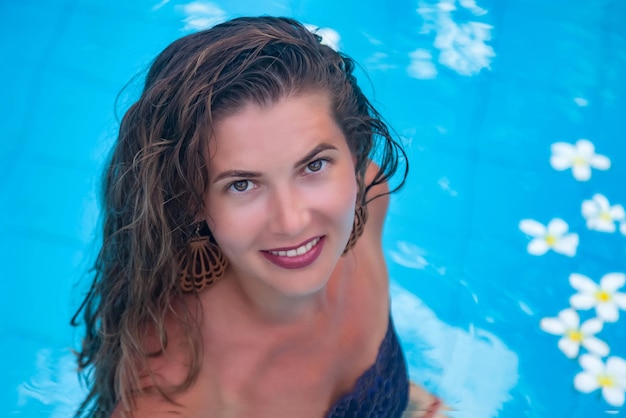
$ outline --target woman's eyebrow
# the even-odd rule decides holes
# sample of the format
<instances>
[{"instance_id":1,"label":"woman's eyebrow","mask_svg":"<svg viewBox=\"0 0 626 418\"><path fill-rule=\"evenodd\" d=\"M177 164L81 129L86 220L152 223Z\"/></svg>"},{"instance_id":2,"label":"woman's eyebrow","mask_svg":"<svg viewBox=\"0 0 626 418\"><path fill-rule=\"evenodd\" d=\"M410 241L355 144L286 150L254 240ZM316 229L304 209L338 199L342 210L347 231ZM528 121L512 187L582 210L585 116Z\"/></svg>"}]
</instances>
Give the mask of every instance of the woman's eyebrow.
<instances>
[{"instance_id":1,"label":"woman's eyebrow","mask_svg":"<svg viewBox=\"0 0 626 418\"><path fill-rule=\"evenodd\" d=\"M237 178L258 178L262 176L262 173L258 172L249 171L241 170L227 170L222 172L215 176L213 183L216 183L224 179L232 177ZM297 168L312 159L316 155L321 152L327 150L337 150L336 146L326 143L321 143L314 148L303 157L294 164L294 168Z\"/></svg>"},{"instance_id":2,"label":"woman's eyebrow","mask_svg":"<svg viewBox=\"0 0 626 418\"><path fill-rule=\"evenodd\" d=\"M314 148L309 152L301 159L297 161L294 165L294 169L304 164L310 160L317 154L325 150L330 150L328 149L336 150L338 149L334 146L330 144L326 143L321 143Z\"/></svg>"},{"instance_id":3,"label":"woman's eyebrow","mask_svg":"<svg viewBox=\"0 0 626 418\"><path fill-rule=\"evenodd\" d=\"M213 183L216 183L223 179L232 177L237 178L256 178L261 177L261 173L241 170L226 170L217 175L213 181Z\"/></svg>"}]
</instances>

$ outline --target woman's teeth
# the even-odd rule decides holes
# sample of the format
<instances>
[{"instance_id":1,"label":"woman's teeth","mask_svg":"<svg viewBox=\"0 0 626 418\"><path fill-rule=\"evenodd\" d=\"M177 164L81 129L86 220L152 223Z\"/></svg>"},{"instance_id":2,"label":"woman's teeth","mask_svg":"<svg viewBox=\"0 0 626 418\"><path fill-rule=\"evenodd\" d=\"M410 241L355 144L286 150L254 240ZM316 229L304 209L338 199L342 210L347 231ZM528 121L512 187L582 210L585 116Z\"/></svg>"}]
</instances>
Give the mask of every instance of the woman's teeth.
<instances>
[{"instance_id":1,"label":"woman's teeth","mask_svg":"<svg viewBox=\"0 0 626 418\"><path fill-rule=\"evenodd\" d=\"M309 251L319 242L320 238L315 238L315 239L304 245L295 249L290 250L286 251L270 251L270 253L277 256L286 257L293 257L305 254Z\"/></svg>"}]
</instances>

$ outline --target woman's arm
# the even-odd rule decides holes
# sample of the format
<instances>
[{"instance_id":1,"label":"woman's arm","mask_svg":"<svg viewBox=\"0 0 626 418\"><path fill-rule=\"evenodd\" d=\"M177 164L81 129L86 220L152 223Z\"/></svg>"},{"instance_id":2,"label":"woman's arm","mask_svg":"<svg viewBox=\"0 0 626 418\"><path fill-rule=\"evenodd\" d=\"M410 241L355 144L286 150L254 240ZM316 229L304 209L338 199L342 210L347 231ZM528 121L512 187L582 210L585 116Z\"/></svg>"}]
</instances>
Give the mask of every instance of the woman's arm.
<instances>
[{"instance_id":1,"label":"woman's arm","mask_svg":"<svg viewBox=\"0 0 626 418\"><path fill-rule=\"evenodd\" d=\"M369 190L366 196L366 201L374 197L377 197L367 205L368 209L368 219L366 225L365 231L369 231L368 233L373 235L375 239L380 240L382 236L383 227L387 212L390 199L389 194L389 187L387 182L384 182L373 187ZM365 178L365 185L370 184L373 180L379 169L379 168L374 162L370 162L366 171Z\"/></svg>"}]
</instances>

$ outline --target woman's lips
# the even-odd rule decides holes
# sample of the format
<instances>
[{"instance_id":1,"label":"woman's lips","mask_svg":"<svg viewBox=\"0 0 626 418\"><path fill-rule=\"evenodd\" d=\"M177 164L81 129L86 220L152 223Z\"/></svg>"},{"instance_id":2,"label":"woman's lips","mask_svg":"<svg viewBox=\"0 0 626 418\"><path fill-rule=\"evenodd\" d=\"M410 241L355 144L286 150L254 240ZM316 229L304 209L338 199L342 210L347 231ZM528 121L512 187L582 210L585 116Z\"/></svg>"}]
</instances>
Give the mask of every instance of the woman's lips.
<instances>
[{"instance_id":1,"label":"woman's lips","mask_svg":"<svg viewBox=\"0 0 626 418\"><path fill-rule=\"evenodd\" d=\"M312 239L297 247L293 247L289 249L277 249L261 251L261 252L265 258L274 264L282 268L289 269L296 269L305 267L313 263L320 255L324 245L325 237L323 236Z\"/></svg>"}]
</instances>

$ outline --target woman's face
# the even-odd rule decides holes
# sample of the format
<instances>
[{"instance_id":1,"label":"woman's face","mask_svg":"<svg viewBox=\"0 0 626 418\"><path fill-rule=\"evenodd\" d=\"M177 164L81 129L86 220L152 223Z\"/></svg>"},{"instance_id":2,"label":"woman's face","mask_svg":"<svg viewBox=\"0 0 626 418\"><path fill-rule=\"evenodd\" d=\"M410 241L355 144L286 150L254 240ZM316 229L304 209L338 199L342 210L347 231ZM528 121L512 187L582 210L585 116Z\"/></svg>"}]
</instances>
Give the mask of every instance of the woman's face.
<instances>
[{"instance_id":1,"label":"woman's face","mask_svg":"<svg viewBox=\"0 0 626 418\"><path fill-rule=\"evenodd\" d=\"M329 278L345 247L352 228L357 190L354 161L343 133L332 117L330 102L326 94L305 94L281 99L275 104L265 107L249 104L240 111L221 120L215 127L214 137L209 141L209 186L205 197L206 219L217 242L228 259L237 279L248 288L266 288L287 296L305 296L321 290Z\"/></svg>"}]
</instances>

